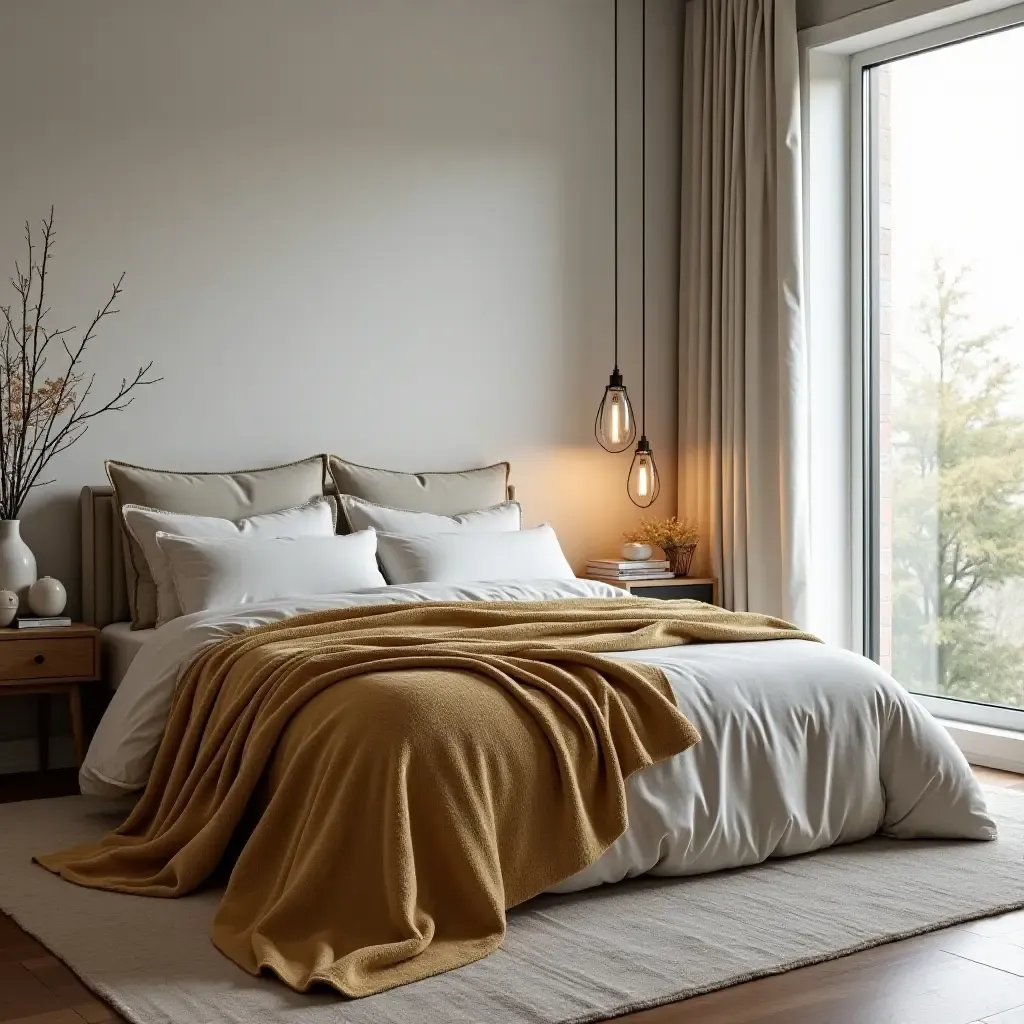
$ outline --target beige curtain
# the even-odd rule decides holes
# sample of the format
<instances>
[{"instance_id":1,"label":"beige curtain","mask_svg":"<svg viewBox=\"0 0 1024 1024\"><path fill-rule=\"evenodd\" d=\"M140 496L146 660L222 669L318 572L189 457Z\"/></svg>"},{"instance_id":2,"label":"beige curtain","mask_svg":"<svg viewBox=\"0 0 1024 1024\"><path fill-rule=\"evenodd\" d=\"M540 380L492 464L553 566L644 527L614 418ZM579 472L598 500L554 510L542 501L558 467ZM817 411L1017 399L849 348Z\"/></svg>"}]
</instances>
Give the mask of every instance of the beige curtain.
<instances>
[{"instance_id":1,"label":"beige curtain","mask_svg":"<svg viewBox=\"0 0 1024 1024\"><path fill-rule=\"evenodd\" d=\"M679 510L702 525L704 567L719 577L725 607L771 613L799 622L804 621L809 560L807 362L803 315L799 77L794 0L690 0L686 8L684 35L680 346L680 443Z\"/></svg>"}]
</instances>

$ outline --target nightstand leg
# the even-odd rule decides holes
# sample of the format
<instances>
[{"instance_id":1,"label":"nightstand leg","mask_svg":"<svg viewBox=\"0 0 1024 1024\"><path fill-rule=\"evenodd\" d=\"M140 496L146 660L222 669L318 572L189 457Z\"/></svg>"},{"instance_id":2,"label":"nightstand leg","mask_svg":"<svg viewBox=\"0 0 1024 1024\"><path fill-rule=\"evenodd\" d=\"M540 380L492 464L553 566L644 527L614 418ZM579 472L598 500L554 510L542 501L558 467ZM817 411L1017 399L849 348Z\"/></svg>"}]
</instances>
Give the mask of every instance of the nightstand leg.
<instances>
[{"instance_id":1,"label":"nightstand leg","mask_svg":"<svg viewBox=\"0 0 1024 1024\"><path fill-rule=\"evenodd\" d=\"M76 762L79 767L83 764L85 754L84 729L82 710L81 694L79 684L74 684L69 691L69 706Z\"/></svg>"},{"instance_id":2,"label":"nightstand leg","mask_svg":"<svg viewBox=\"0 0 1024 1024\"><path fill-rule=\"evenodd\" d=\"M42 694L37 697L37 742L39 766L40 771L48 770L49 764L50 711L50 694Z\"/></svg>"}]
</instances>

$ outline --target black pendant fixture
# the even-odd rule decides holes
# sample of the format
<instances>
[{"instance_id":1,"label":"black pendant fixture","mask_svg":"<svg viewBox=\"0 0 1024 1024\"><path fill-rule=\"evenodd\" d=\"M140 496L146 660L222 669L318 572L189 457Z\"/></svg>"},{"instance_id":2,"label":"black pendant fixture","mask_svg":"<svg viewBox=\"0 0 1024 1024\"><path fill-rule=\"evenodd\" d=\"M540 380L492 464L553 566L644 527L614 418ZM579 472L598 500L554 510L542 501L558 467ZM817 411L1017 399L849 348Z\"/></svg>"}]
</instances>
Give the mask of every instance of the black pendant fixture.
<instances>
[{"instance_id":1,"label":"black pendant fixture","mask_svg":"<svg viewBox=\"0 0 1024 1024\"><path fill-rule=\"evenodd\" d=\"M605 450L614 453L622 452L631 446L636 436L636 426L632 408L618 363L618 339L619 315L618 306L619 284L619 142L618 119L618 59L619 37L618 24L619 0L614 0L614 117L614 296L613 300L614 318L614 367L597 412L595 423L595 438Z\"/></svg>"},{"instance_id":2,"label":"black pendant fixture","mask_svg":"<svg viewBox=\"0 0 1024 1024\"><path fill-rule=\"evenodd\" d=\"M641 344L642 362L641 385L641 435L634 454L627 481L627 492L631 501L640 508L650 507L660 494L660 479L652 450L646 434L646 265L646 0L641 1L642 28L641 87L641 132L642 148L641 171Z\"/></svg>"}]
</instances>

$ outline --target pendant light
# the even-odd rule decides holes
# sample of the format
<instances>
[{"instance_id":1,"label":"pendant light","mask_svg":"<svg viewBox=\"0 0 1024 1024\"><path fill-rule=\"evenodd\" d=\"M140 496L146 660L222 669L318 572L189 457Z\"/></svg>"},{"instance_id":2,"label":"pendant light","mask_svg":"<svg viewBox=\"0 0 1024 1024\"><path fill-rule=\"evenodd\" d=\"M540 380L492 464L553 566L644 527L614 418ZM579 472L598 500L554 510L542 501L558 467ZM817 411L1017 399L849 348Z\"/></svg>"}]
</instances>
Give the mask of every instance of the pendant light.
<instances>
[{"instance_id":1,"label":"pendant light","mask_svg":"<svg viewBox=\"0 0 1024 1024\"><path fill-rule=\"evenodd\" d=\"M618 346L619 242L618 232L619 224L619 142L618 119L618 59L619 37L618 24L619 0L614 0L614 118L614 294L613 301L614 367L597 412L595 423L595 438L606 451L616 453L624 451L632 445L636 435L636 428L634 415L618 364Z\"/></svg>"},{"instance_id":2,"label":"pendant light","mask_svg":"<svg viewBox=\"0 0 1024 1024\"><path fill-rule=\"evenodd\" d=\"M641 140L642 148L641 171L641 355L641 435L634 454L627 481L627 492L630 499L637 507L648 508L657 498L660 492L660 479L652 450L646 434L646 235L646 0L642 0L641 6L642 26L641 89Z\"/></svg>"}]
</instances>

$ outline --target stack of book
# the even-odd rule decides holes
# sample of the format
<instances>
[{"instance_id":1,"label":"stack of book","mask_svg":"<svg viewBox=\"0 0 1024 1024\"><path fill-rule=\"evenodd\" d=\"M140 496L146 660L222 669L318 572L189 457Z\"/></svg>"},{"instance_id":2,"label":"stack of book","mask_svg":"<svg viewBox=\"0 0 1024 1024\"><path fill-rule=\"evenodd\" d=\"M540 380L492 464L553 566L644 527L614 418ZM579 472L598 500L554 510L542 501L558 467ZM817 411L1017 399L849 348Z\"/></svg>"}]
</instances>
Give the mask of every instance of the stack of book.
<instances>
[{"instance_id":1,"label":"stack of book","mask_svg":"<svg viewBox=\"0 0 1024 1024\"><path fill-rule=\"evenodd\" d=\"M12 625L16 628L22 629L37 628L48 628L69 626L73 623L70 617L61 615L63 616L38 616L18 617Z\"/></svg>"},{"instance_id":2,"label":"stack of book","mask_svg":"<svg viewBox=\"0 0 1024 1024\"><path fill-rule=\"evenodd\" d=\"M649 559L641 561L612 559L592 559L587 564L587 572L590 577L611 580L648 580L673 578L674 574L670 571L668 560Z\"/></svg>"}]
</instances>

